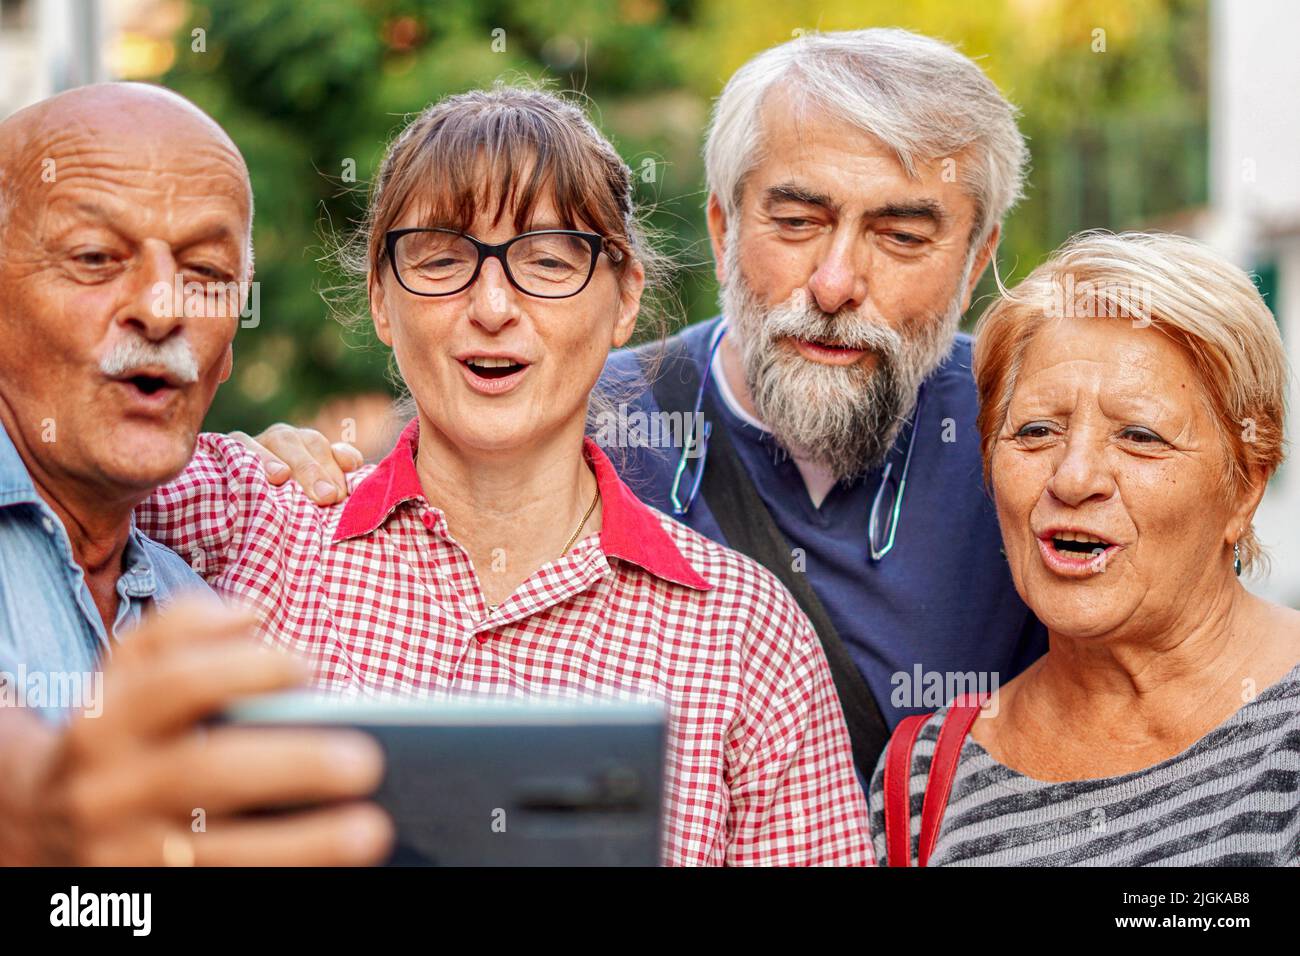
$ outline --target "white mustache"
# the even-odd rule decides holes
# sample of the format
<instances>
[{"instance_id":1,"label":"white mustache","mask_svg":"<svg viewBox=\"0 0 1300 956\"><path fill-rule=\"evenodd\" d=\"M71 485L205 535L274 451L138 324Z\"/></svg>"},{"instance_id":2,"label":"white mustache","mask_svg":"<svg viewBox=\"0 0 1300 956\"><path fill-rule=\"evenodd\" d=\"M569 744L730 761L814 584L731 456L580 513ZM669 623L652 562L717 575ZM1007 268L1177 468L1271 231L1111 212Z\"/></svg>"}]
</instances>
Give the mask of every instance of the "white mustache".
<instances>
[{"instance_id":1,"label":"white mustache","mask_svg":"<svg viewBox=\"0 0 1300 956\"><path fill-rule=\"evenodd\" d=\"M763 331L769 342L785 337L824 342L851 349L859 349L897 356L905 347L902 336L892 328L865 318L855 311L840 313L834 316L827 315L811 305L801 309L791 304L784 304L768 310L764 319Z\"/></svg>"},{"instance_id":2,"label":"white mustache","mask_svg":"<svg viewBox=\"0 0 1300 956\"><path fill-rule=\"evenodd\" d=\"M180 384L192 384L198 381L199 373L197 360L191 347L186 339L179 337L171 337L160 343L151 342L136 334L117 342L106 356L101 359L99 368L104 375L111 378L121 378L141 369L160 370L169 378Z\"/></svg>"}]
</instances>

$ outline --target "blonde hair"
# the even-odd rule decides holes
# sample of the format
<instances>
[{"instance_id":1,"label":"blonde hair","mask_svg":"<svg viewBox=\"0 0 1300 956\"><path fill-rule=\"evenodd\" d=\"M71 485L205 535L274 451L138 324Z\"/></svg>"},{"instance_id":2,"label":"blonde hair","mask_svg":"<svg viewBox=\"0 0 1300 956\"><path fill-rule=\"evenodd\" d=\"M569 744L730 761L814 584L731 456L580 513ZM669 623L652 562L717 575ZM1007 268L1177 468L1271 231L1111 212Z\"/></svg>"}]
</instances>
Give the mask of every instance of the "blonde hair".
<instances>
[{"instance_id":1,"label":"blonde hair","mask_svg":"<svg viewBox=\"0 0 1300 956\"><path fill-rule=\"evenodd\" d=\"M1288 374L1285 353L1275 319L1247 274L1200 243L1175 235L1092 231L1073 237L1011 291L1004 290L976 325L973 364L979 399L978 423L986 483L991 487L991 459L997 436L1003 426L1023 357L1034 336L1043 326L1063 316L1117 318L1157 329L1175 341L1190 359L1230 462L1224 477L1224 493L1235 496L1248 486L1251 472L1261 472L1266 482L1284 459L1285 396ZM1251 526L1238 539L1243 567L1248 568L1264 555Z\"/></svg>"}]
</instances>

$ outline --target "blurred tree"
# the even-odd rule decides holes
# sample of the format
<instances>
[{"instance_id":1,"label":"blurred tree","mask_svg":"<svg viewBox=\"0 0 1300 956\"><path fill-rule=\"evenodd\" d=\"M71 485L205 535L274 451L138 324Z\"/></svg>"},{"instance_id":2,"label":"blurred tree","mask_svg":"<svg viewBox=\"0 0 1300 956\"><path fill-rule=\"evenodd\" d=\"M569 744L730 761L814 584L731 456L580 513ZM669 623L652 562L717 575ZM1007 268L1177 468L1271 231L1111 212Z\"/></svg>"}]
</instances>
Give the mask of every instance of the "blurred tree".
<instances>
[{"instance_id":1,"label":"blurred tree","mask_svg":"<svg viewBox=\"0 0 1300 956\"><path fill-rule=\"evenodd\" d=\"M212 1L192 4L190 21L176 34L177 59L162 81L197 101L228 129L248 159L257 200L255 231L261 322L238 333L234 380L219 391L207 428L256 430L278 419L306 420L332 396L384 389L387 355L364 325L345 331L330 319L316 290L334 281L324 263L323 222L343 230L355 219L383 145L408 116L443 95L515 76L545 77L588 96L594 117L632 166L650 221L689 268L677 280L686 319L693 321L714 313L716 293L703 224L703 171L699 152L710 101L733 71L755 52L804 31L900 25L956 43L1021 107L1034 158L1028 197L1009 220L1000 258L1004 274L1022 275L1069 234L1088 225L1122 228L1205 199L1206 0L1014 0L977 4L937 0L799 0L779 5L726 0L327 0Z\"/></svg>"}]
</instances>

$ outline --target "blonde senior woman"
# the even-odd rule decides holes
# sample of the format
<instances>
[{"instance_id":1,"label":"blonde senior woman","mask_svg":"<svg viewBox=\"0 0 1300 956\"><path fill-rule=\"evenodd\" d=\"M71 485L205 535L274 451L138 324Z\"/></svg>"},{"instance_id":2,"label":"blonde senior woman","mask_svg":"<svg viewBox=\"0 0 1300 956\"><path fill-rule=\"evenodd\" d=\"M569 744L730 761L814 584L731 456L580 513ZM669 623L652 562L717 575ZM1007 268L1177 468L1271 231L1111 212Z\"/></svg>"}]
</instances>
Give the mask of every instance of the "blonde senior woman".
<instances>
[{"instance_id":1,"label":"blonde senior woman","mask_svg":"<svg viewBox=\"0 0 1300 956\"><path fill-rule=\"evenodd\" d=\"M899 865L1282 865L1300 856L1300 613L1253 596L1238 578L1262 557L1251 522L1269 478L1282 462L1286 363L1275 321L1246 274L1196 243L1173 236L1091 234L1073 240L989 310L978 325L974 355L983 457L1016 589L1049 631L1049 652L982 704L969 699L901 724L873 777L870 802L877 855Z\"/></svg>"}]
</instances>

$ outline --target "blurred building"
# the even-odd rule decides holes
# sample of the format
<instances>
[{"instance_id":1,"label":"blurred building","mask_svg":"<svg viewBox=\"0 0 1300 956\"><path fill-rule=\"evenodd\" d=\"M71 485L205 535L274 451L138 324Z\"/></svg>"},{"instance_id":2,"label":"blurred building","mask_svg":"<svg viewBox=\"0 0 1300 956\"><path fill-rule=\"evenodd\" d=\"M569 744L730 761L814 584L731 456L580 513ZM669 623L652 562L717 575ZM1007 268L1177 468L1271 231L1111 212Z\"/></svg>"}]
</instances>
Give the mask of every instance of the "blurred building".
<instances>
[{"instance_id":1,"label":"blurred building","mask_svg":"<svg viewBox=\"0 0 1300 956\"><path fill-rule=\"evenodd\" d=\"M5 115L59 91L106 77L103 53L103 6L92 0L0 0L0 115Z\"/></svg>"},{"instance_id":2,"label":"blurred building","mask_svg":"<svg viewBox=\"0 0 1300 956\"><path fill-rule=\"evenodd\" d=\"M0 117L65 89L107 79L144 79L159 76L171 63L174 55L173 38L187 11L183 0L0 0Z\"/></svg>"},{"instance_id":3,"label":"blurred building","mask_svg":"<svg viewBox=\"0 0 1300 956\"><path fill-rule=\"evenodd\" d=\"M1272 555L1272 573L1251 583L1252 590L1300 609L1300 457L1300 331L1300 111L1295 100L1300 93L1300 59L1295 52L1295 37L1300 34L1300 5L1292 0L1213 0L1211 8L1210 202L1189 230L1253 273L1277 319L1292 368L1288 437L1292 456L1271 483L1256 519L1258 534Z\"/></svg>"}]
</instances>

